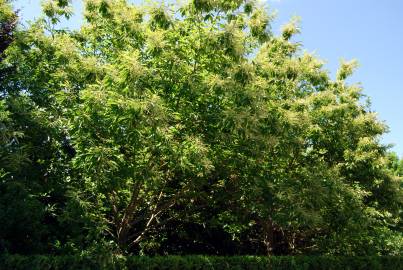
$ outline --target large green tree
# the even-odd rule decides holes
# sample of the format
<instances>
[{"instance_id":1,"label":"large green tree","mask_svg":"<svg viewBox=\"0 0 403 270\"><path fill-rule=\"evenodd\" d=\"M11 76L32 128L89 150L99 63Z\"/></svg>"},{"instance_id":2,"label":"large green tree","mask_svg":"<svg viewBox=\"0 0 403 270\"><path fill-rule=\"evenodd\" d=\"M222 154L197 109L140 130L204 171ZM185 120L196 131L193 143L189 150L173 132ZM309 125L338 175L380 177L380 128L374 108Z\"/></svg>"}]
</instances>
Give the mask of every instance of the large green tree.
<instances>
[{"instance_id":1,"label":"large green tree","mask_svg":"<svg viewBox=\"0 0 403 270\"><path fill-rule=\"evenodd\" d=\"M71 16L70 1L44 1L44 16L26 29L18 31L16 39L6 51L2 66L15 68L2 83L1 121L6 127L1 148L6 158L17 154L20 159L8 158L2 165L4 191L0 199L5 205L14 195L8 186L18 183L32 202L28 212L36 216L37 226L47 224L36 237L47 244L46 251L74 252L104 248L123 253L299 254L304 253L340 254L398 254L402 245L401 216L402 201L401 179L392 176L388 167L387 148L378 141L386 128L364 102L361 87L345 82L356 66L356 62L342 62L336 78L332 80L316 56L306 52L291 38L300 31L296 18L284 26L279 37L270 32L271 13L257 1L240 1L195 0L183 3L158 3L136 6L123 1L85 0L84 23L79 31L59 28L60 18ZM6 230L0 237L9 244L11 232ZM18 222L18 214L13 212L10 227ZM26 203L8 207L14 210Z\"/></svg>"}]
</instances>

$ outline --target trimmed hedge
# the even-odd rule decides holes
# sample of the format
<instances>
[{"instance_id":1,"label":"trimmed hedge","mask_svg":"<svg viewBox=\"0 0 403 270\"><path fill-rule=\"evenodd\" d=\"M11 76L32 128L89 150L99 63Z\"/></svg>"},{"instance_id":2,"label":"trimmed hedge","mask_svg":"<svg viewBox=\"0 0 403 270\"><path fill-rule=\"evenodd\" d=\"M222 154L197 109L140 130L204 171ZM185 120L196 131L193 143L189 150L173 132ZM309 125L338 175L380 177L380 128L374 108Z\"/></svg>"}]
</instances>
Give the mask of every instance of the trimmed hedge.
<instances>
[{"instance_id":1,"label":"trimmed hedge","mask_svg":"<svg viewBox=\"0 0 403 270\"><path fill-rule=\"evenodd\" d=\"M208 256L160 256L154 257L132 256L128 257L108 256L37 256L4 255L0 257L0 269L28 270L75 269L73 270L102 269L145 270L162 270L166 269L195 270L239 270L243 269L254 270L315 270L319 269L328 270L377 270L390 269L395 270L402 269L403 265L402 256L358 257L309 256L258 257L254 256L222 257Z\"/></svg>"}]
</instances>

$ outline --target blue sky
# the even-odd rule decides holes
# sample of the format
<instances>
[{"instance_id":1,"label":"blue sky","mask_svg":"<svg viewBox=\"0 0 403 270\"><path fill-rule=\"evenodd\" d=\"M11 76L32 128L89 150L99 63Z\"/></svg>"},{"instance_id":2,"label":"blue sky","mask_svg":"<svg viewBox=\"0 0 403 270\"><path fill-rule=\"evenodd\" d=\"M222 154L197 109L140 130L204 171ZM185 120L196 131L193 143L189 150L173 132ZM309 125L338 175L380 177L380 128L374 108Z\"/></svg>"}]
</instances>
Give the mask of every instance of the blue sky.
<instances>
[{"instance_id":1,"label":"blue sky","mask_svg":"<svg viewBox=\"0 0 403 270\"><path fill-rule=\"evenodd\" d=\"M391 131L383 137L383 142L387 144L392 143L396 145L391 149L403 157L403 19L403 0L390 0L386 1L372 0L267 0L268 6L277 11L277 17L273 24L273 31L277 34L282 24L286 23L293 15L301 16L302 33L294 39L301 42L306 50L310 52L315 52L318 56L326 61L326 68L334 76L341 58L348 59L356 58L360 63L360 67L352 77L350 82L360 82L364 88L364 93L371 98L372 109L377 112L379 119L386 122ZM24 21L38 17L40 12L40 0L14 0L15 7L20 9L20 14ZM62 23L68 27L78 28L83 18L78 14L67 22ZM80 12L82 4L80 0L73 0L76 13Z\"/></svg>"}]
</instances>

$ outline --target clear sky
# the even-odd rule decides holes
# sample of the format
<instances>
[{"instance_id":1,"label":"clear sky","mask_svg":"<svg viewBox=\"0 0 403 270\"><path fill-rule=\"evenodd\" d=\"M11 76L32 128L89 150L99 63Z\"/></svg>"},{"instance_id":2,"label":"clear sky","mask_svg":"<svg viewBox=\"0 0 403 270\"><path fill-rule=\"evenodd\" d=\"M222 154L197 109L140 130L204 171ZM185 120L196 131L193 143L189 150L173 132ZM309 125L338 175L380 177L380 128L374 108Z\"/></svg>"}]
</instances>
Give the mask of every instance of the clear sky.
<instances>
[{"instance_id":1,"label":"clear sky","mask_svg":"<svg viewBox=\"0 0 403 270\"><path fill-rule=\"evenodd\" d=\"M379 119L386 122L390 129L389 133L384 136L383 142L387 144L391 143L396 145L391 149L403 157L403 0L337 0L266 0L269 6L277 11L277 17L273 24L273 31L277 34L281 25L285 23L294 15L300 16L302 33L295 39L301 42L307 51L314 52L327 62L326 67L334 77L340 58L349 59L356 58L360 63L360 67L352 77L350 82L360 82L364 88L364 93L371 98L373 111L378 112ZM31 20L39 15L40 9L40 0L15 0L15 7L19 9L23 21ZM75 10L77 14L68 22L63 22L67 27L78 28L82 20L80 13L82 5L80 0L73 0ZM142 2L141 0L131 2Z\"/></svg>"}]
</instances>

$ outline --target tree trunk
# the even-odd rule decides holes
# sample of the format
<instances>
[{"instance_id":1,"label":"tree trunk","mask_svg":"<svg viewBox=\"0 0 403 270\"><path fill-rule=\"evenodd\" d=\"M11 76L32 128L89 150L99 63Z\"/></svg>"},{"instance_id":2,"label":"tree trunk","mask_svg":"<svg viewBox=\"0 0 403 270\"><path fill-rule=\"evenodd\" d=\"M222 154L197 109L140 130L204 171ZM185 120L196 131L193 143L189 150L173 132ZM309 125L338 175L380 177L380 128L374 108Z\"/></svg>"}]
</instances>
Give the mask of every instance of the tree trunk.
<instances>
[{"instance_id":1,"label":"tree trunk","mask_svg":"<svg viewBox=\"0 0 403 270\"><path fill-rule=\"evenodd\" d=\"M267 256L273 255L274 241L273 223L270 217L267 221L263 221L262 223L262 227L264 235L263 242L266 248L266 252Z\"/></svg>"}]
</instances>

